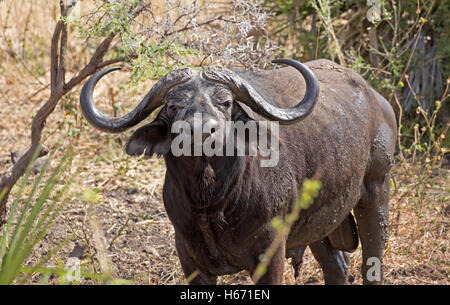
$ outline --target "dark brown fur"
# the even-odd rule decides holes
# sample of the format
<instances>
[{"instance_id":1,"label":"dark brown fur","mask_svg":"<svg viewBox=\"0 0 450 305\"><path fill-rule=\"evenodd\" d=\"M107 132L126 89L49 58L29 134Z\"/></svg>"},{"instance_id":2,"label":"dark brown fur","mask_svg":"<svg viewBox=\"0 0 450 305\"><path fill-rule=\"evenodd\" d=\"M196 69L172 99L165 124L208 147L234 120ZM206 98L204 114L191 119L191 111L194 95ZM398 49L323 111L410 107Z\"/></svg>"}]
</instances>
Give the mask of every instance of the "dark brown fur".
<instances>
[{"instance_id":1,"label":"dark brown fur","mask_svg":"<svg viewBox=\"0 0 450 305\"><path fill-rule=\"evenodd\" d=\"M289 236L275 255L266 273L258 283L265 284L281 284L285 254L296 257L308 244L324 271L325 283L342 284L346 282L347 262L341 250L353 250L358 244L354 224L345 222L354 208L359 236L362 242L363 256L362 272L365 284L380 283L382 279L371 282L367 275L366 261L370 257L382 258L384 245L387 235L387 206L389 198L389 172L392 164L397 124L392 109L385 99L377 93L355 72L324 59L305 63L319 79L320 94L313 112L301 122L280 126L280 158L277 167L259 167L259 157L174 157L169 150L170 142L170 122L175 118L186 120L195 110L220 119L251 120L252 114L248 114L235 102L230 110L212 111L208 99L212 97L204 87L207 82L199 79L175 88L172 100L168 100L156 121L139 129L132 137L127 147L127 153L134 154L146 153L163 155L167 166L163 195L165 208L175 229L177 250L186 277L198 270L200 275L193 279L192 284L213 284L217 276L245 270L253 274L261 256L273 240L275 234L270 225L271 218L289 213L304 179L319 175L322 185L318 198L308 210L302 211ZM236 72L247 81L266 99L283 108L293 107L304 93L306 84L300 74L291 67L266 72ZM190 97L189 106L174 106L181 93L187 92L187 85L197 93Z\"/></svg>"}]
</instances>

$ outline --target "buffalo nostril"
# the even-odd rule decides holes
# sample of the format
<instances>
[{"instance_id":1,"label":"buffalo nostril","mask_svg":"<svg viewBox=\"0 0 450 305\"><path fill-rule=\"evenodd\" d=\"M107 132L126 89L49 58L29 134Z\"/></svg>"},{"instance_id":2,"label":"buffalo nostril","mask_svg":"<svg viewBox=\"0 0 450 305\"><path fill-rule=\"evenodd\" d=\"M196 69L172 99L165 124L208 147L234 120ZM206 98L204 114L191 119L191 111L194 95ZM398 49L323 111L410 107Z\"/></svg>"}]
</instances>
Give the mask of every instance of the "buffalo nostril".
<instances>
[{"instance_id":1,"label":"buffalo nostril","mask_svg":"<svg viewBox=\"0 0 450 305\"><path fill-rule=\"evenodd\" d=\"M202 139L204 141L218 130L218 123L216 120L212 119L209 119L203 124Z\"/></svg>"},{"instance_id":2,"label":"buffalo nostril","mask_svg":"<svg viewBox=\"0 0 450 305\"><path fill-rule=\"evenodd\" d=\"M202 140L203 142L212 134L209 133L202 133Z\"/></svg>"},{"instance_id":3,"label":"buffalo nostril","mask_svg":"<svg viewBox=\"0 0 450 305\"><path fill-rule=\"evenodd\" d=\"M211 133L210 131L203 131L202 134L202 141L204 141L214 133L211 129Z\"/></svg>"}]
</instances>

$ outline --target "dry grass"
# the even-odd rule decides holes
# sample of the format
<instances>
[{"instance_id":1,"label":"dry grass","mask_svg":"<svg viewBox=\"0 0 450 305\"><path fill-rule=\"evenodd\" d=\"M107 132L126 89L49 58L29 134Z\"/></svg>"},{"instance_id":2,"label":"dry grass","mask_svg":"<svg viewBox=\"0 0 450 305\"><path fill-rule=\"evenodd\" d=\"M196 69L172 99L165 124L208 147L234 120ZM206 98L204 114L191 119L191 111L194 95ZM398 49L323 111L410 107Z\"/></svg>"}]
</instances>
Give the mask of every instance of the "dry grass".
<instances>
[{"instance_id":1,"label":"dry grass","mask_svg":"<svg viewBox=\"0 0 450 305\"><path fill-rule=\"evenodd\" d=\"M78 92L74 92L64 98L47 122L45 144L51 148L57 142L61 146L74 145L78 151L73 168L82 166L83 170L72 188L70 200L53 229L37 247L28 264L35 262L52 247L73 234L75 238L61 249L50 263L56 265L60 261L65 262L77 242L85 248L83 263L85 272L98 273L105 269L112 269L114 276L142 284L183 284L184 279L174 245L174 230L165 212L162 201L162 188L165 169L163 160L154 158L150 159L132 158L125 155L122 148L130 132L119 135L107 135L83 124L78 104ZM0 124L0 176L11 166L10 151L17 149L24 149L28 146L31 118L48 96L49 70L48 50L56 1L39 1L40 5L34 0L18 6L18 2L5 1L0 4ZM418 184L415 172L418 166L409 164L397 165L393 169L394 184L390 206L390 235L385 258L385 282L391 284L450 284L449 237L449 205L450 175L448 170L442 170L440 174L432 176L425 184ZM129 93L117 89L117 82L126 80L126 73L117 73L100 84L97 98L102 110L112 113L109 92L113 87L114 100L123 102L119 116L132 107L139 97L129 98ZM286 284L322 284L323 278L319 267L307 249L299 279L295 280L291 266L286 263L285 280ZM356 285L362 283L359 267L361 260L361 249L353 252L350 272ZM237 275L220 277L219 284L250 284L249 276L243 272ZM101 201L93 206L82 200L83 190L90 190L99 188ZM86 51L77 49L77 39L72 39L69 46L72 63L85 56ZM12 3L8 28L3 28L10 2ZM137 95L142 96L151 83L137 89ZM73 137L67 135L74 127L82 131ZM81 283L98 283L98 280L85 279ZM44 280L37 274L31 281L38 282Z\"/></svg>"}]
</instances>

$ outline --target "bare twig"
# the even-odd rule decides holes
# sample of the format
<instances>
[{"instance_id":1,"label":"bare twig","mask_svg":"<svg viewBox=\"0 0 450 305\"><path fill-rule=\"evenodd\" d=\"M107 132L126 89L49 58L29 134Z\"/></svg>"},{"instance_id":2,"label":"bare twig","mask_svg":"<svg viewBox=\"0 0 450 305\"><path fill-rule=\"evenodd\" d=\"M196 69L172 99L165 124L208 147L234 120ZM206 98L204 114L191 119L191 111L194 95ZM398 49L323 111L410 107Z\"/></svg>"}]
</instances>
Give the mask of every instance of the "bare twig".
<instances>
[{"instance_id":1,"label":"bare twig","mask_svg":"<svg viewBox=\"0 0 450 305\"><path fill-rule=\"evenodd\" d=\"M29 95L24 98L23 97L23 101L26 101L34 97L40 93L41 92L47 89L50 85L50 83L48 83L48 84L35 91L35 92Z\"/></svg>"},{"instance_id":2,"label":"bare twig","mask_svg":"<svg viewBox=\"0 0 450 305\"><path fill-rule=\"evenodd\" d=\"M402 160L404 160L404 156L401 147L402 149L401 142L402 135L401 131L402 127L402 123L403 109L397 96L397 94L398 93L394 92L394 99L399 110L398 121L397 139L398 143L399 151L399 155Z\"/></svg>"},{"instance_id":3,"label":"bare twig","mask_svg":"<svg viewBox=\"0 0 450 305\"><path fill-rule=\"evenodd\" d=\"M331 18L331 14L329 4L329 0L314 0L310 2L313 7L316 11L323 22L326 30L330 38L330 41L333 41L335 45L334 49L339 60L339 63L343 65L346 63L341 47L334 30Z\"/></svg>"},{"instance_id":4,"label":"bare twig","mask_svg":"<svg viewBox=\"0 0 450 305\"><path fill-rule=\"evenodd\" d=\"M210 24L213 22L221 20L224 20L222 15L217 17L213 18L206 21L198 24L195 26L191 25L190 27L188 22L184 27L165 34L166 38L168 36L170 36L176 33L187 31L196 27L198 27Z\"/></svg>"}]
</instances>

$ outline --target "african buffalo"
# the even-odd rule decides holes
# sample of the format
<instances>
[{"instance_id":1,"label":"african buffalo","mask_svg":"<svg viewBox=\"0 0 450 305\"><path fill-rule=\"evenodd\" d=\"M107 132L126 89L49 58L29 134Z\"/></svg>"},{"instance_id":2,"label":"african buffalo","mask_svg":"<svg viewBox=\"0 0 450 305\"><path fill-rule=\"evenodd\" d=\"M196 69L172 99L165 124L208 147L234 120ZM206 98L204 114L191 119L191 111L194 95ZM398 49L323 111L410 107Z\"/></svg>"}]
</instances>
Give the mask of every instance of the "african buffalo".
<instances>
[{"instance_id":1,"label":"african buffalo","mask_svg":"<svg viewBox=\"0 0 450 305\"><path fill-rule=\"evenodd\" d=\"M273 61L291 66L269 71L255 72L231 70L216 66L208 67L201 71L186 69L172 71L158 81L135 109L122 118L111 118L99 112L93 104L93 90L98 81L106 74L119 68L107 68L92 76L83 87L80 99L84 115L93 126L107 132L120 132L141 122L160 106L164 105L154 121L136 130L125 147L129 155L163 155L167 168L163 190L165 209L175 229L176 247L186 278L196 270L200 272L191 284L215 284L218 275L230 274L245 270L253 274L262 254L273 241L275 233L270 224L272 218L288 214L305 178L319 177L323 185L318 196L310 208L301 212L287 239L276 252L259 284L281 284L285 256L296 257L297 263L307 244L322 267L326 284L345 284L347 276L347 263L342 251L354 251L361 239L363 256L362 273L365 285L382 283L382 276L368 276L374 260L381 263L388 230L388 209L391 168L396 138L396 121L391 105L356 72L327 60L315 60L303 64L286 58ZM171 128L174 121L184 121L191 124L196 113L202 113L202 123L209 122L221 129L227 121L260 122L266 120L279 122L279 160L275 167L260 167L260 154L253 156L175 156L171 150L171 143L177 135Z\"/></svg>"}]
</instances>

